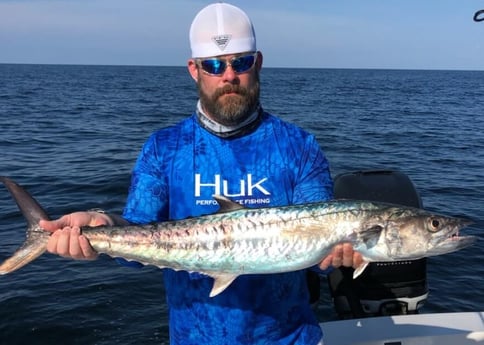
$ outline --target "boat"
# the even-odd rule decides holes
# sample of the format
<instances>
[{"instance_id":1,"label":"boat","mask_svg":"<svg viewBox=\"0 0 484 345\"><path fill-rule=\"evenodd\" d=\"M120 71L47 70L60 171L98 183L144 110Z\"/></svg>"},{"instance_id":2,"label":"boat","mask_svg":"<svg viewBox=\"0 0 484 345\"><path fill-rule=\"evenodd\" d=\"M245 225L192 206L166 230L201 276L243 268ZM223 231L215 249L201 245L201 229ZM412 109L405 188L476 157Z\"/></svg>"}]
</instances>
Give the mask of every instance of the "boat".
<instances>
[{"instance_id":1,"label":"boat","mask_svg":"<svg viewBox=\"0 0 484 345\"><path fill-rule=\"evenodd\" d=\"M362 275L356 279L352 278L353 268L339 268L328 274L328 283L335 310L340 320L319 323L324 335L324 345L451 345L484 344L484 311L437 313L418 313L428 295L428 288L426 276L426 258L417 260L388 263L371 263ZM336 198L362 199L387 202L422 208L422 201L413 183L408 176L401 172L392 170L371 170L344 173L335 177L334 193ZM317 295L312 297L312 303L318 300L319 286L314 286L315 279L310 279L310 291Z\"/></svg>"},{"instance_id":2,"label":"boat","mask_svg":"<svg viewBox=\"0 0 484 345\"><path fill-rule=\"evenodd\" d=\"M324 345L331 345L457 345L469 345L484 344L484 312L452 312L450 313L435 313L404 315L384 316L324 322L320 324L324 334Z\"/></svg>"}]
</instances>

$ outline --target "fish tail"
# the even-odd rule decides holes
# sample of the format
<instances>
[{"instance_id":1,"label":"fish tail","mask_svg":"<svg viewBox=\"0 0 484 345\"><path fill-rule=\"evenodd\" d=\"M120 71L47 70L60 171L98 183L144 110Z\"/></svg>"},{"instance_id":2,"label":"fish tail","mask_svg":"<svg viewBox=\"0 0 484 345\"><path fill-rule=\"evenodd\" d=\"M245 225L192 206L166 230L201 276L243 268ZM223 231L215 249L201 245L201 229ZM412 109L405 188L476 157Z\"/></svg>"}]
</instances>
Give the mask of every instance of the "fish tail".
<instances>
[{"instance_id":1,"label":"fish tail","mask_svg":"<svg viewBox=\"0 0 484 345\"><path fill-rule=\"evenodd\" d=\"M13 255L0 264L0 274L3 275L14 271L26 265L41 255L46 251L47 244L50 234L42 229L39 225L39 220L49 220L48 215L33 197L23 188L9 178L0 176L0 180L11 194L25 218L27 222L26 239L19 249L17 249Z\"/></svg>"}]
</instances>

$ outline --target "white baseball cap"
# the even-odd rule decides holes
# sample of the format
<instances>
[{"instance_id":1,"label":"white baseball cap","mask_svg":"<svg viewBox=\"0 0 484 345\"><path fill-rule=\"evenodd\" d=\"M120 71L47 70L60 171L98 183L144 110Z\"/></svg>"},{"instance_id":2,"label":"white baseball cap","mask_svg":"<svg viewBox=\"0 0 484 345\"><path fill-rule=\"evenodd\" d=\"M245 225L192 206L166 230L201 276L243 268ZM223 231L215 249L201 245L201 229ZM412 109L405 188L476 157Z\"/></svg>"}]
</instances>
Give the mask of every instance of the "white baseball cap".
<instances>
[{"instance_id":1,"label":"white baseball cap","mask_svg":"<svg viewBox=\"0 0 484 345\"><path fill-rule=\"evenodd\" d=\"M254 29L251 21L244 11L235 6L225 3L214 3L202 9L195 17L190 28L190 43L192 54L192 58L201 58L252 51L256 51L256 41Z\"/></svg>"}]
</instances>

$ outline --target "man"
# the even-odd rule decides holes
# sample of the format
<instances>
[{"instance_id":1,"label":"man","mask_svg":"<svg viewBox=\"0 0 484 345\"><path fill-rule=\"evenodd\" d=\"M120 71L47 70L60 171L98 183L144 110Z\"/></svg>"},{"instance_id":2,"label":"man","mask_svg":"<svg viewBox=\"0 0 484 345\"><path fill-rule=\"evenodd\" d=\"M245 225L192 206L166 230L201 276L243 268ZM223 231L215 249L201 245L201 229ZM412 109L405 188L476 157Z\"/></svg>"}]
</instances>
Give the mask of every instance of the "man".
<instances>
[{"instance_id":1,"label":"man","mask_svg":"<svg viewBox=\"0 0 484 345\"><path fill-rule=\"evenodd\" d=\"M188 62L189 73L197 84L200 97L195 114L180 123L154 133L145 144L133 170L132 181L123 217L93 212L80 212L65 216L55 221L40 223L46 230L54 231L48 244L48 250L52 253L77 259L94 259L97 255L85 237L80 234L79 226L90 225L136 223L140 224L171 219L179 219L215 212L217 208L212 199L212 194L222 194L247 206L254 207L278 206L325 200L332 198L332 182L327 161L313 136L263 111L259 102L259 76L264 56L257 50L253 26L246 14L238 8L224 3L215 3L201 10L193 21L190 31L192 57ZM201 274L165 269L163 273L170 312L170 342L174 344L322 344L322 333L310 307L305 272L301 271L270 275L244 275L239 277L221 294L212 298L209 295L213 280ZM324 269L331 265L357 266L361 261L361 256L353 251L350 245L339 246L319 266Z\"/></svg>"}]
</instances>

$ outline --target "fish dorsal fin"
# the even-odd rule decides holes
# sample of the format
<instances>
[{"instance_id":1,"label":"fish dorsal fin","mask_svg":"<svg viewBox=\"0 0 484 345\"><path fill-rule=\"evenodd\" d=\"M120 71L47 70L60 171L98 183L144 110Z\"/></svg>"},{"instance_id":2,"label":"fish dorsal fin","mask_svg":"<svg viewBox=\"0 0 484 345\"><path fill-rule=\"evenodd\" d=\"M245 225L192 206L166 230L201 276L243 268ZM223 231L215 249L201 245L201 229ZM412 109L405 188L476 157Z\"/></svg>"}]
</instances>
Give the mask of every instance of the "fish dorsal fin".
<instances>
[{"instance_id":1,"label":"fish dorsal fin","mask_svg":"<svg viewBox=\"0 0 484 345\"><path fill-rule=\"evenodd\" d=\"M231 200L221 195L213 195L213 197L218 203L220 207L217 213L223 213L238 210L245 208L244 207L238 203Z\"/></svg>"},{"instance_id":2,"label":"fish dorsal fin","mask_svg":"<svg viewBox=\"0 0 484 345\"><path fill-rule=\"evenodd\" d=\"M239 275L225 274L210 274L213 278L214 279L214 283L212 289L210 293L210 297L213 297L223 292L238 276Z\"/></svg>"}]
</instances>

